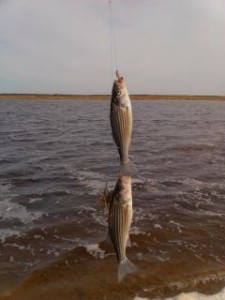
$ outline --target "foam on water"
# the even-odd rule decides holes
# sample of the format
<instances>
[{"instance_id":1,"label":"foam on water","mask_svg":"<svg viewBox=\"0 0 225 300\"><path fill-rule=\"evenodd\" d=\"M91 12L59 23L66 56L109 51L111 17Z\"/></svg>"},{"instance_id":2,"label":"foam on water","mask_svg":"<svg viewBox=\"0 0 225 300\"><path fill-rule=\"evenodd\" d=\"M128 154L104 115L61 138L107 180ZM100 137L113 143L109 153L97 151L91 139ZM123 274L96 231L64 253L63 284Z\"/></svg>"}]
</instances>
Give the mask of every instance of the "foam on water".
<instances>
[{"instance_id":1,"label":"foam on water","mask_svg":"<svg viewBox=\"0 0 225 300\"><path fill-rule=\"evenodd\" d=\"M172 220L170 220L169 223L170 224L173 226L175 226L175 227L178 231L180 234L182 231L182 229L180 228L185 227L183 225L179 224L179 223Z\"/></svg>"},{"instance_id":2,"label":"foam on water","mask_svg":"<svg viewBox=\"0 0 225 300\"><path fill-rule=\"evenodd\" d=\"M13 187L14 186L10 183L5 181L0 181L0 193L1 197L0 202L0 224L1 226L1 222L5 222L18 221L25 225L31 223L36 220L40 218L43 214L42 212L38 211L28 211L26 207L22 205L12 201L12 198L16 195L13 195L11 191ZM0 241L4 242L6 238L7 238L14 235L18 236L20 235L20 231L16 229L2 228L0 228Z\"/></svg>"},{"instance_id":3,"label":"foam on water","mask_svg":"<svg viewBox=\"0 0 225 300\"><path fill-rule=\"evenodd\" d=\"M20 234L20 232L19 231L6 228L4 229L0 229L0 240L3 244L7 238L11 236L19 236Z\"/></svg>"},{"instance_id":4,"label":"foam on water","mask_svg":"<svg viewBox=\"0 0 225 300\"><path fill-rule=\"evenodd\" d=\"M138 222L142 221L146 219L156 220L158 218L156 214L150 213L145 211L147 210L144 209L139 207L135 207L133 210L133 223L136 224Z\"/></svg>"},{"instance_id":5,"label":"foam on water","mask_svg":"<svg viewBox=\"0 0 225 300\"><path fill-rule=\"evenodd\" d=\"M140 176L137 177L132 179L133 186L133 190L136 191L145 191L150 192L156 196L160 196L164 194L164 192L163 188L164 188L163 184L164 183L159 180L151 179Z\"/></svg>"},{"instance_id":6,"label":"foam on water","mask_svg":"<svg viewBox=\"0 0 225 300\"><path fill-rule=\"evenodd\" d=\"M39 197L40 198L37 197L35 198L33 198L29 199L29 203L31 204L42 201L43 199Z\"/></svg>"},{"instance_id":7,"label":"foam on water","mask_svg":"<svg viewBox=\"0 0 225 300\"><path fill-rule=\"evenodd\" d=\"M86 251L97 259L104 259L105 255L105 251L101 249L100 249L98 244L90 244L83 247L87 248L86 249Z\"/></svg>"},{"instance_id":8,"label":"foam on water","mask_svg":"<svg viewBox=\"0 0 225 300\"><path fill-rule=\"evenodd\" d=\"M73 207L77 210L77 214L79 217L78 223L79 222L81 221L83 217L85 218L89 215L95 222L104 226L108 226L107 220L108 210L102 206L102 207L100 210L99 208L97 209L87 204L86 205L82 205L77 207ZM89 219L90 221L90 218Z\"/></svg>"},{"instance_id":9,"label":"foam on water","mask_svg":"<svg viewBox=\"0 0 225 300\"><path fill-rule=\"evenodd\" d=\"M142 230L136 226L131 226L130 230L130 234L133 235L148 235L146 231Z\"/></svg>"},{"instance_id":10,"label":"foam on water","mask_svg":"<svg viewBox=\"0 0 225 300\"><path fill-rule=\"evenodd\" d=\"M189 186L193 188L195 188L195 190L198 190L202 188L203 186L204 188L205 183L199 180L198 180L191 178L187 178L185 179L180 181L180 183L184 184L185 185Z\"/></svg>"},{"instance_id":11,"label":"foam on water","mask_svg":"<svg viewBox=\"0 0 225 300\"><path fill-rule=\"evenodd\" d=\"M199 211L201 215L202 214L206 215L210 217L223 217L224 214L211 211L204 210L200 209Z\"/></svg>"},{"instance_id":12,"label":"foam on water","mask_svg":"<svg viewBox=\"0 0 225 300\"><path fill-rule=\"evenodd\" d=\"M11 220L16 219L20 221L24 224L27 224L32 222L35 220L40 218L43 214L42 212L38 211L34 212L30 212L23 206L19 204L13 202L7 199L6 199L0 202L0 219L4 221L7 220Z\"/></svg>"},{"instance_id":13,"label":"foam on water","mask_svg":"<svg viewBox=\"0 0 225 300\"><path fill-rule=\"evenodd\" d=\"M200 191L201 189L208 188L218 188L222 189L225 188L225 187L224 183L208 182L207 180L206 182L192 178L188 178L181 180L177 180L177 182L195 189L196 191Z\"/></svg>"},{"instance_id":14,"label":"foam on water","mask_svg":"<svg viewBox=\"0 0 225 300\"><path fill-rule=\"evenodd\" d=\"M10 189L12 188L12 184L6 181L2 180L0 180L0 192L1 196L5 196L9 194Z\"/></svg>"},{"instance_id":15,"label":"foam on water","mask_svg":"<svg viewBox=\"0 0 225 300\"><path fill-rule=\"evenodd\" d=\"M225 288L216 294L210 295L205 295L197 292L183 293L180 294L173 297L165 298L164 299L160 298L155 298L154 300L192 300L225 300ZM145 298L137 296L133 299L136 300L150 300L150 298Z\"/></svg>"},{"instance_id":16,"label":"foam on water","mask_svg":"<svg viewBox=\"0 0 225 300\"><path fill-rule=\"evenodd\" d=\"M105 177L104 175L97 172L94 172L86 170L79 170L81 171L76 171L76 176L80 183L85 186L85 193L87 187L89 191L89 194L93 195L97 195L99 191L104 189L106 183L105 181Z\"/></svg>"},{"instance_id":17,"label":"foam on water","mask_svg":"<svg viewBox=\"0 0 225 300\"><path fill-rule=\"evenodd\" d=\"M93 212L92 216L96 223L97 222L99 224L100 224L107 227L108 226L107 215L108 217L108 212L105 208L104 212L102 211L97 211L97 210L94 212Z\"/></svg>"}]
</instances>

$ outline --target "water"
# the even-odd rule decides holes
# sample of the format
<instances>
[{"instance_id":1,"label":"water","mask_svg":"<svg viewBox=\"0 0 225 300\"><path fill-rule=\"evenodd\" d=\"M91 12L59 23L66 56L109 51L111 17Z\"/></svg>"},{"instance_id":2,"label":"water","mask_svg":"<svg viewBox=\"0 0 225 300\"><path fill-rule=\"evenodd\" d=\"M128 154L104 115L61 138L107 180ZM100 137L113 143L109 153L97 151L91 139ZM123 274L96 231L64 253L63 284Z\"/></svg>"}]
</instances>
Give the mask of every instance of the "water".
<instances>
[{"instance_id":1,"label":"water","mask_svg":"<svg viewBox=\"0 0 225 300\"><path fill-rule=\"evenodd\" d=\"M127 277L121 284L117 283L117 266L115 254L111 246L104 242L107 231L107 212L97 196L107 182L112 189L118 176L118 154L112 139L109 121L109 101L68 101L64 100L26 101L8 101L0 100L0 295L0 299L134 299L135 297L153 299L165 299L183 292L211 293L224 298L225 276L225 173L224 167L225 157L224 137L225 127L225 102L195 101L133 101L133 113L134 123L131 156L139 171L133 178L133 194L134 216L131 231L131 248L126 249L128 256L138 268L138 273Z\"/></svg>"}]
</instances>

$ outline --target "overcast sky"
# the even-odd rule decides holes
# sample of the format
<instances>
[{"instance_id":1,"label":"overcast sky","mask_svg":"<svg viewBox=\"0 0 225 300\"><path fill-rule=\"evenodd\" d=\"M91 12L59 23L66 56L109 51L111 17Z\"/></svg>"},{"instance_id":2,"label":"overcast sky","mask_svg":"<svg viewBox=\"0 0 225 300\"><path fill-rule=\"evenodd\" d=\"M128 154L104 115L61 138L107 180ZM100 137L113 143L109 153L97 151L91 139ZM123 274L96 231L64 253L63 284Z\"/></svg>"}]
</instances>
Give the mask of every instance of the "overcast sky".
<instances>
[{"instance_id":1,"label":"overcast sky","mask_svg":"<svg viewBox=\"0 0 225 300\"><path fill-rule=\"evenodd\" d=\"M0 93L6 92L45 93L110 93L112 80L110 52L109 17L109 8L107 0L0 0ZM225 0L112 0L112 9L116 38L116 45L119 71L125 76L130 93L169 94L225 94Z\"/></svg>"}]
</instances>

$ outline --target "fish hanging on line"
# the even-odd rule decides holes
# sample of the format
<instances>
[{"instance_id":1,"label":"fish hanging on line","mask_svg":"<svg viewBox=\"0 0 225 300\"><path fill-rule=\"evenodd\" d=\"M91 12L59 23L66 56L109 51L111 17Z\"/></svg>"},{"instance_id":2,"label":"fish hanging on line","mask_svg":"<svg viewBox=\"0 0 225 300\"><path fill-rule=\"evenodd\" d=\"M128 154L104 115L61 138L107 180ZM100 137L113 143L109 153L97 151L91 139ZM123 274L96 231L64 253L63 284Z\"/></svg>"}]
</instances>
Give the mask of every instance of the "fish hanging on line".
<instances>
[{"instance_id":1,"label":"fish hanging on line","mask_svg":"<svg viewBox=\"0 0 225 300\"><path fill-rule=\"evenodd\" d=\"M105 189L106 204L109 210L108 219L108 239L112 242L114 249L116 253L118 264L118 280L121 281L127 274L132 273L137 271L136 267L133 264L126 256L126 248L129 241L129 232L132 220L133 211L132 206L132 197L131 176L120 176L118 180L112 193Z\"/></svg>"},{"instance_id":2,"label":"fish hanging on line","mask_svg":"<svg viewBox=\"0 0 225 300\"><path fill-rule=\"evenodd\" d=\"M131 141L132 129L132 110L130 98L128 92L124 78L119 75L118 71L116 71L116 75L117 79L114 82L112 90L111 103L110 118L113 138L117 146L119 152L120 160L120 171L122 175L130 175L136 171L135 167L133 165L130 161L129 156L129 150Z\"/></svg>"}]
</instances>

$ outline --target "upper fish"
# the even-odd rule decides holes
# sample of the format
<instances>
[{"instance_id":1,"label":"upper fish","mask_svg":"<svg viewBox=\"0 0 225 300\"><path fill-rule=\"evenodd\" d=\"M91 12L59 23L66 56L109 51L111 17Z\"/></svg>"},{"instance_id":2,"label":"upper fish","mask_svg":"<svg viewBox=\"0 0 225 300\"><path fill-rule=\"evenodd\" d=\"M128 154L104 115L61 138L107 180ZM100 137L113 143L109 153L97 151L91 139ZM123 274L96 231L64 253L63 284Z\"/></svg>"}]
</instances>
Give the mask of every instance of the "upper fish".
<instances>
[{"instance_id":1,"label":"upper fish","mask_svg":"<svg viewBox=\"0 0 225 300\"><path fill-rule=\"evenodd\" d=\"M114 81L112 91L111 101L110 118L113 138L117 146L120 158L120 169L121 175L131 175L135 169L132 165L129 158L129 150L131 142L132 128L132 110L131 103L126 84L124 78L120 76L117 71L117 79Z\"/></svg>"}]
</instances>

